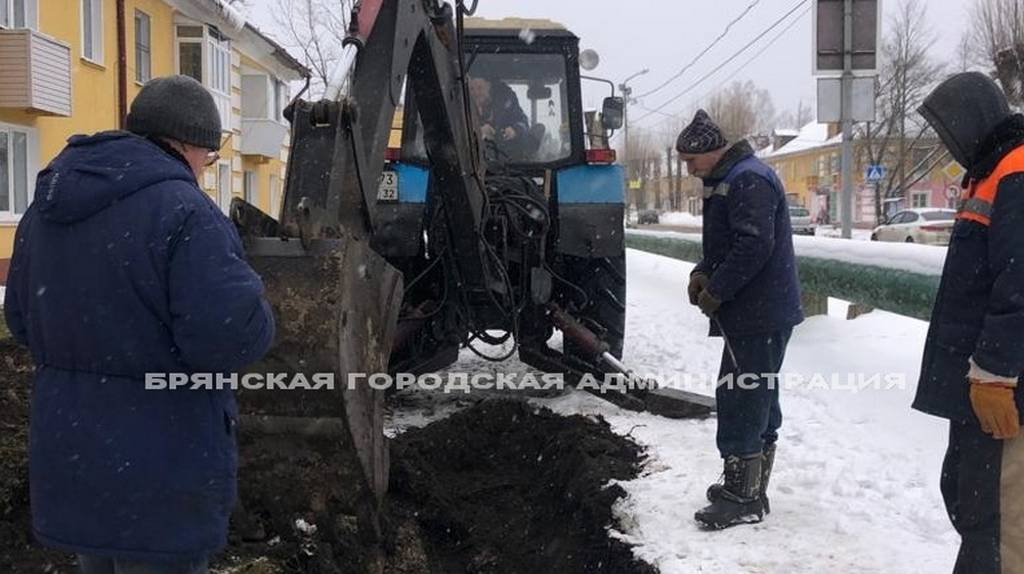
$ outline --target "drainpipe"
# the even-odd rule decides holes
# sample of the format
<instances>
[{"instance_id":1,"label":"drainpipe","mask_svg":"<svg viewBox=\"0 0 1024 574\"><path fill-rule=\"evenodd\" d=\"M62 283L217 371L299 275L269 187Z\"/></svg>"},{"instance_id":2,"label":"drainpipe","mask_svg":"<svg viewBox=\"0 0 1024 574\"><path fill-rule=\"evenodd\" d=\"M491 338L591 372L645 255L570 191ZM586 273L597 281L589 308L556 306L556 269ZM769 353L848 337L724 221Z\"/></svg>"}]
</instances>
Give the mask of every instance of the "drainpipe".
<instances>
[{"instance_id":1,"label":"drainpipe","mask_svg":"<svg viewBox=\"0 0 1024 574\"><path fill-rule=\"evenodd\" d=\"M127 72L126 33L125 0L116 0L116 9L117 43L118 58L117 63L118 89L118 118L118 129L124 129L127 112L127 89L128 85Z\"/></svg>"}]
</instances>

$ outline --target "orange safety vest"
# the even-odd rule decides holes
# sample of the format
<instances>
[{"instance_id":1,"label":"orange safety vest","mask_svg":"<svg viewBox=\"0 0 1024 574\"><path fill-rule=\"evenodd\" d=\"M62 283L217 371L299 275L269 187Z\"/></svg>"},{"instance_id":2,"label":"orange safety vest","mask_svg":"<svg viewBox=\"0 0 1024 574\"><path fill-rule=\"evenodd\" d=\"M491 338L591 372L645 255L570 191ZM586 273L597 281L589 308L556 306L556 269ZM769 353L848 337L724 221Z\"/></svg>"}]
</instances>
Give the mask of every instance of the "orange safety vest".
<instances>
[{"instance_id":1,"label":"orange safety vest","mask_svg":"<svg viewBox=\"0 0 1024 574\"><path fill-rule=\"evenodd\" d=\"M991 219L999 183L1005 177L1017 173L1024 173L1024 145L1016 148L1003 158L992 173L985 179L978 181L972 180L963 193L961 205L956 217L958 219L965 219L977 222L987 227L991 225Z\"/></svg>"}]
</instances>

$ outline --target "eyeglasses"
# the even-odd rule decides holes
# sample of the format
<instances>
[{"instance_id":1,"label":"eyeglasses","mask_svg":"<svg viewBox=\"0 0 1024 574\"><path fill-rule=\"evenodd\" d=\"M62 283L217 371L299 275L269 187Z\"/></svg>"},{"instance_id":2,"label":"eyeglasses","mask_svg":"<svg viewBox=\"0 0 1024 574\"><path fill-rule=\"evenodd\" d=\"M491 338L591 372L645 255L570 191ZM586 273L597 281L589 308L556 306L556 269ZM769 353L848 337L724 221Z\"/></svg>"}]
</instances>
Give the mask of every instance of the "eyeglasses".
<instances>
[{"instance_id":1,"label":"eyeglasses","mask_svg":"<svg viewBox=\"0 0 1024 574\"><path fill-rule=\"evenodd\" d=\"M205 167L209 167L217 163L221 158L221 157L218 151L211 151L206 155Z\"/></svg>"}]
</instances>

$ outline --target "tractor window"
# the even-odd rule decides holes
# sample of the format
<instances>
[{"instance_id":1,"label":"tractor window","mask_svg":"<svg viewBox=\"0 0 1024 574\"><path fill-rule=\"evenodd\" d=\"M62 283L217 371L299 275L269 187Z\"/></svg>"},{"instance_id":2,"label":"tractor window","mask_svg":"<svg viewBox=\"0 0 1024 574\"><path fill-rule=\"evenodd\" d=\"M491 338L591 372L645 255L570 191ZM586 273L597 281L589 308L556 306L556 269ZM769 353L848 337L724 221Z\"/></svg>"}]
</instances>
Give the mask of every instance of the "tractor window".
<instances>
[{"instance_id":1,"label":"tractor window","mask_svg":"<svg viewBox=\"0 0 1024 574\"><path fill-rule=\"evenodd\" d=\"M485 156L489 162L520 164L549 163L567 159L572 153L572 143L565 57L561 54L502 53L478 53L474 56L468 56L470 97L480 135L484 142ZM406 151L415 157L425 158L421 125L417 122L414 138L406 139Z\"/></svg>"}]
</instances>

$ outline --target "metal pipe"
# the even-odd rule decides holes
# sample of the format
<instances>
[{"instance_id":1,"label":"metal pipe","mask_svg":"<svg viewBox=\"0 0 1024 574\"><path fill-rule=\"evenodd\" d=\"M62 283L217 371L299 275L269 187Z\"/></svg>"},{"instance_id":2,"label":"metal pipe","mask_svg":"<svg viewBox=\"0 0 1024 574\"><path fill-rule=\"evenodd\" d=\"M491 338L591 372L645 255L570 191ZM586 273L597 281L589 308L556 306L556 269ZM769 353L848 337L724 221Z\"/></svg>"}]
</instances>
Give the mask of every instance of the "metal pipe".
<instances>
[{"instance_id":1,"label":"metal pipe","mask_svg":"<svg viewBox=\"0 0 1024 574\"><path fill-rule=\"evenodd\" d=\"M126 29L125 0L117 0L116 5L116 28L118 57L117 63L118 92L117 97L118 115L117 120L119 129L124 129L127 112L127 92L128 82L127 78Z\"/></svg>"},{"instance_id":2,"label":"metal pipe","mask_svg":"<svg viewBox=\"0 0 1024 574\"><path fill-rule=\"evenodd\" d=\"M329 81L325 91L325 98L332 100L338 100L343 95L349 79L354 70L359 50L356 44L351 43L344 46L339 63Z\"/></svg>"}]
</instances>

